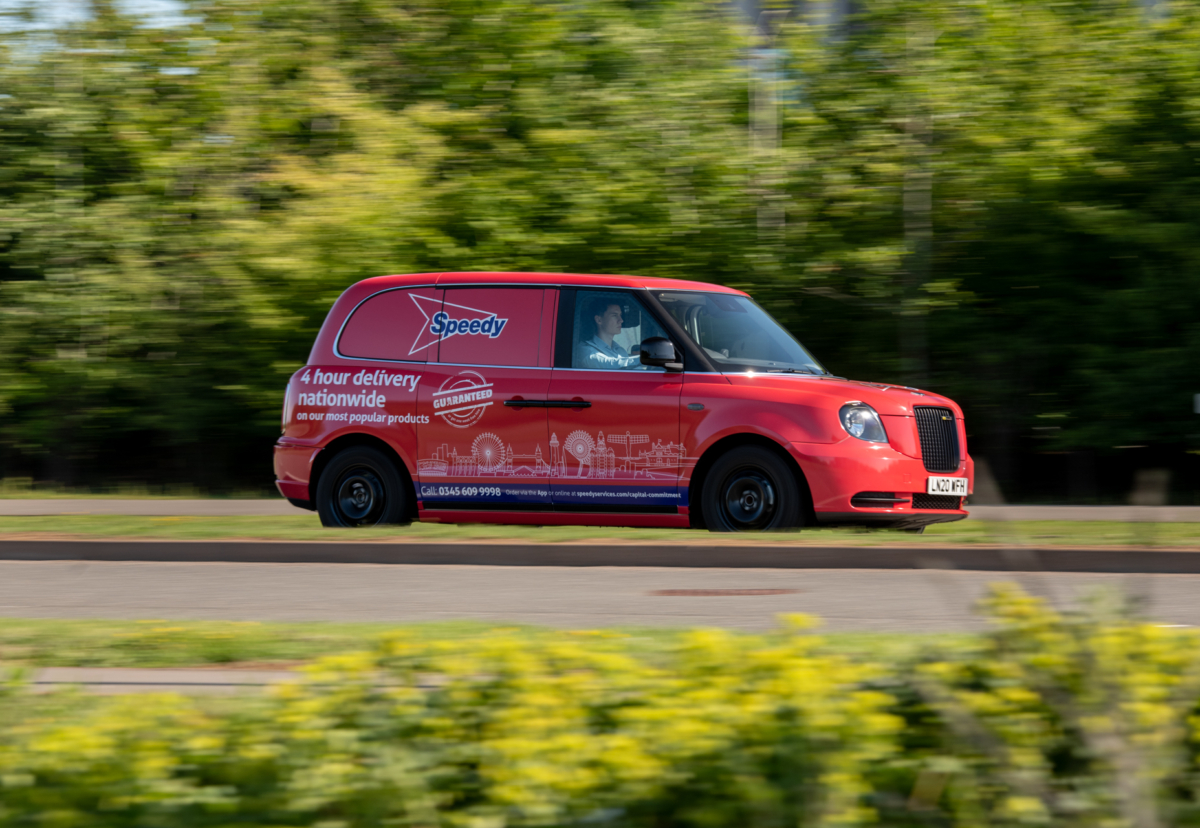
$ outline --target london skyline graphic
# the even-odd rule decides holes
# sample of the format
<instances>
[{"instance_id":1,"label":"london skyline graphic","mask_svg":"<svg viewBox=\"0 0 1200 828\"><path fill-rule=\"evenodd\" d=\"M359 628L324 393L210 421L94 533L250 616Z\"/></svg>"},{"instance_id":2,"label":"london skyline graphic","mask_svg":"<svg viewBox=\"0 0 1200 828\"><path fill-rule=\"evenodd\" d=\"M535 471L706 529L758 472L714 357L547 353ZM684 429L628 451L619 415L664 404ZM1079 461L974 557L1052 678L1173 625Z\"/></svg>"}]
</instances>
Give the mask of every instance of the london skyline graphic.
<instances>
[{"instance_id":1,"label":"london skyline graphic","mask_svg":"<svg viewBox=\"0 0 1200 828\"><path fill-rule=\"evenodd\" d=\"M472 441L469 452L459 453L458 447L445 443L435 448L429 456L418 460L419 477L467 477L596 479L638 481L674 481L685 466L696 461L687 456L685 447L675 442L653 441L647 434L608 434L600 430L595 438L586 430L573 430L560 442L556 433L551 435L548 458L538 443L531 454L518 454L493 432L481 432ZM636 446L647 446L635 452Z\"/></svg>"}]
</instances>

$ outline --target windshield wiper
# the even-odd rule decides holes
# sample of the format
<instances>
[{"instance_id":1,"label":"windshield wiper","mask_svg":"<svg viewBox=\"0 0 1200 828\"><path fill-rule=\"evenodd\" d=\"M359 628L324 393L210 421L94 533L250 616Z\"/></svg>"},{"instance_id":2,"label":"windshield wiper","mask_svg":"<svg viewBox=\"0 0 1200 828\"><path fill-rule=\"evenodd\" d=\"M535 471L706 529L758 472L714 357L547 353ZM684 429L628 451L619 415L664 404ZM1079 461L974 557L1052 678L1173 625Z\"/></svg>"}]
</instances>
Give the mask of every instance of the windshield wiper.
<instances>
[{"instance_id":1,"label":"windshield wiper","mask_svg":"<svg viewBox=\"0 0 1200 828\"><path fill-rule=\"evenodd\" d=\"M807 368L775 368L771 369L767 369L766 373L788 373L812 375L817 375L817 372Z\"/></svg>"}]
</instances>

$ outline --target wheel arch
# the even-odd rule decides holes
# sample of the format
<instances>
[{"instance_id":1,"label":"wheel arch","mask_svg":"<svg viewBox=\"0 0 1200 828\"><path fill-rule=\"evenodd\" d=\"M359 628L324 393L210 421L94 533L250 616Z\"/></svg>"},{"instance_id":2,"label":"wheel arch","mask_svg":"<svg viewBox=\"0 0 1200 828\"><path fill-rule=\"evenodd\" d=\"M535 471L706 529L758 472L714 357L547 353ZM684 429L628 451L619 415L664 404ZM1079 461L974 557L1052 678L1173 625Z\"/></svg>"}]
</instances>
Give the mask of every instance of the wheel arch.
<instances>
[{"instance_id":1,"label":"wheel arch","mask_svg":"<svg viewBox=\"0 0 1200 828\"><path fill-rule=\"evenodd\" d=\"M361 446L377 449L391 459L404 482L407 499L415 520L417 512L416 493L412 474L402 457L389 443L377 437L359 432L353 432L338 436L322 449L314 460L308 486L310 502L315 505L320 477L331 460L342 451L348 448Z\"/></svg>"},{"instance_id":2,"label":"wheel arch","mask_svg":"<svg viewBox=\"0 0 1200 828\"><path fill-rule=\"evenodd\" d=\"M803 471L793 456L778 442L768 437L758 434L742 432L721 438L708 447L700 457L690 479L688 488L689 522L692 529L707 529L700 506L705 481L712 466L723 455L737 448L745 446L758 446L766 448L780 457L792 471L801 494L802 502L803 526L815 525L815 511L809 485Z\"/></svg>"}]
</instances>

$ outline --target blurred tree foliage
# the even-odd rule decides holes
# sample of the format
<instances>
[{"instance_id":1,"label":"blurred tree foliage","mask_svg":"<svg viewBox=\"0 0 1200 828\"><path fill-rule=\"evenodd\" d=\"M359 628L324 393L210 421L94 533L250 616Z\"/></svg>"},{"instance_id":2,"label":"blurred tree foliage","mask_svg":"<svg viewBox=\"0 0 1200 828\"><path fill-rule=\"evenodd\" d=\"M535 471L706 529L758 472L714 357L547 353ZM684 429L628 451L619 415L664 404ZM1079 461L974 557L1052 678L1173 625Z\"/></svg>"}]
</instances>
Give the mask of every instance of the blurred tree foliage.
<instances>
[{"instance_id":1,"label":"blurred tree foliage","mask_svg":"<svg viewBox=\"0 0 1200 828\"><path fill-rule=\"evenodd\" d=\"M717 281L750 290L841 374L917 382L957 396L966 405L977 447L1000 460L1031 449L1100 450L1131 444L1200 449L1190 402L1200 362L1200 170L1200 3L1188 0L1153 18L1137 4L869 0L851 24L833 31L797 13L768 42L719 4L697 0L571 4L525 0L192 0L190 26L150 29L96 0L91 19L45 39L9 32L0 83L0 473L32 472L70 484L117 478L185 481L212 488L264 481L284 380L301 363L331 301L352 281L387 272L487 269L629 272ZM762 53L779 53L778 71L762 72Z\"/></svg>"}]
</instances>

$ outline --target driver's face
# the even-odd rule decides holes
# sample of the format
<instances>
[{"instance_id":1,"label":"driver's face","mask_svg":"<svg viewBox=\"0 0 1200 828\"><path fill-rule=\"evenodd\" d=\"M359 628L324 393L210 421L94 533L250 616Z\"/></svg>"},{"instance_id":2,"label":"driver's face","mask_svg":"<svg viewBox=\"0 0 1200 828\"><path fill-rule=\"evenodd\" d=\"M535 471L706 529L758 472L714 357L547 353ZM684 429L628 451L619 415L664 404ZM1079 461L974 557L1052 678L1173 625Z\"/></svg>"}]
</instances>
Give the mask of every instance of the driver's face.
<instances>
[{"instance_id":1,"label":"driver's face","mask_svg":"<svg viewBox=\"0 0 1200 828\"><path fill-rule=\"evenodd\" d=\"M612 336L620 334L623 323L623 318L620 306L616 304L608 305L608 307L603 315L595 317L598 332Z\"/></svg>"}]
</instances>

